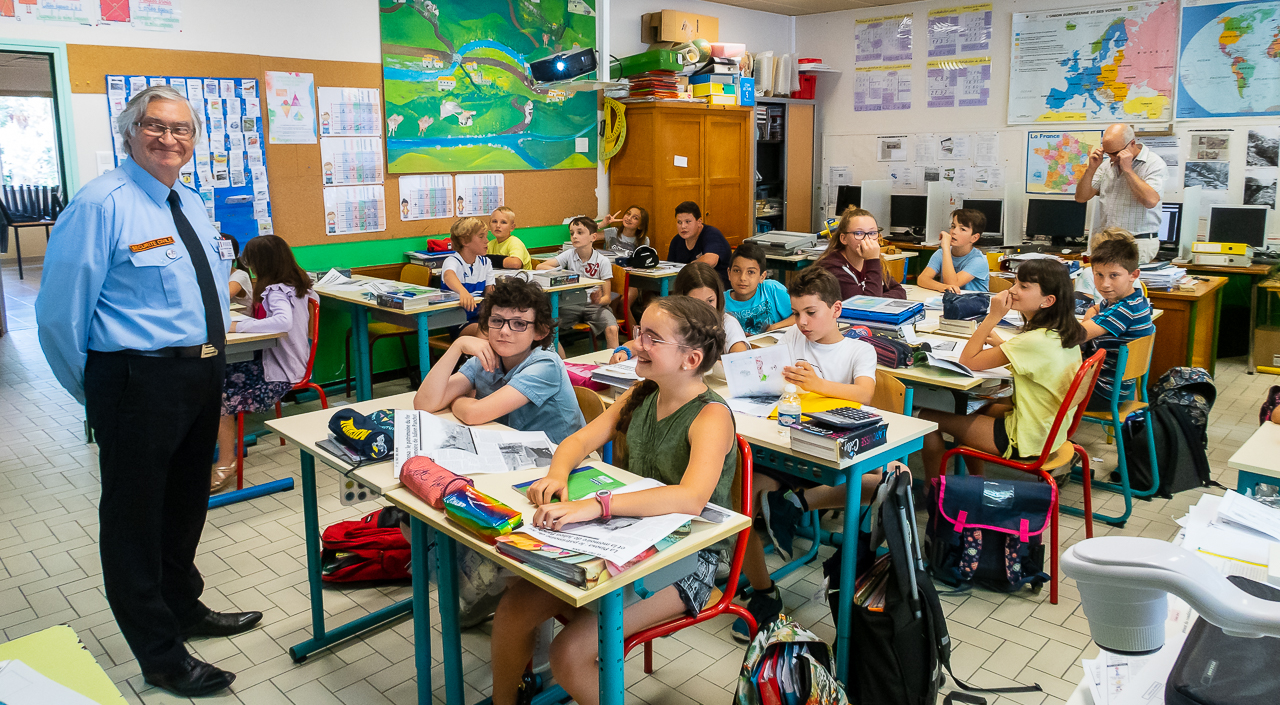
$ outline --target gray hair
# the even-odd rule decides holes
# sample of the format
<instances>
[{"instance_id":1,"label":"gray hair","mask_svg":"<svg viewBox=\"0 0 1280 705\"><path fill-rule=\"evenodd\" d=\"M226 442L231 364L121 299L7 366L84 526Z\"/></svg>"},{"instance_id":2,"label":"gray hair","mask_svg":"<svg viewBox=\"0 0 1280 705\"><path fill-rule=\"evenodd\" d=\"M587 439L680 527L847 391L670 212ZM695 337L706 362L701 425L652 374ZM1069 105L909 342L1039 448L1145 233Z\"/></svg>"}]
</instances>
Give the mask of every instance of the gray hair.
<instances>
[{"instance_id":1,"label":"gray hair","mask_svg":"<svg viewBox=\"0 0 1280 705\"><path fill-rule=\"evenodd\" d=\"M116 118L116 127L123 140L123 148L126 154L131 154L130 139L137 134L137 124L145 115L150 103L157 100L167 100L180 102L188 107L192 119L196 144L203 136L203 123L200 112L190 104L186 96L168 85L149 87L135 95Z\"/></svg>"},{"instance_id":2,"label":"gray hair","mask_svg":"<svg viewBox=\"0 0 1280 705\"><path fill-rule=\"evenodd\" d=\"M1135 140L1135 132L1133 126L1128 124L1124 124L1123 138L1126 145L1127 145Z\"/></svg>"}]
</instances>

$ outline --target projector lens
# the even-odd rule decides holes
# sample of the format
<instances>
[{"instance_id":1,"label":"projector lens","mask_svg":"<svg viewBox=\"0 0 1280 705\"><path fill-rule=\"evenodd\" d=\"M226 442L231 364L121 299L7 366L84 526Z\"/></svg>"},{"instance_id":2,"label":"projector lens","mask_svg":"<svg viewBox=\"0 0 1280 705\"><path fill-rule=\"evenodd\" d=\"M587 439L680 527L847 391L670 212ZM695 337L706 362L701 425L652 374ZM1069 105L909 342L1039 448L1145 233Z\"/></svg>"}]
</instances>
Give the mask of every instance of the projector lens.
<instances>
[{"instance_id":1,"label":"projector lens","mask_svg":"<svg viewBox=\"0 0 1280 705\"><path fill-rule=\"evenodd\" d=\"M563 71L565 68L565 63L562 61L557 61L556 65L557 69Z\"/></svg>"}]
</instances>

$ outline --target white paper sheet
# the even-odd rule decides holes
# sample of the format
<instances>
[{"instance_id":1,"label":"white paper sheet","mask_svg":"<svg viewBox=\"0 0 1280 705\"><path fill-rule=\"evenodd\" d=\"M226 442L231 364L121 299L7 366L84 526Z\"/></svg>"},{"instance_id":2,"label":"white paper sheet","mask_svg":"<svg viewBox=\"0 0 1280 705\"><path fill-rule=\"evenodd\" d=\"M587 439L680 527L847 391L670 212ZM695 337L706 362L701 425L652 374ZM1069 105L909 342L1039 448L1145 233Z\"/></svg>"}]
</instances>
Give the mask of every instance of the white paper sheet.
<instances>
[{"instance_id":1,"label":"white paper sheet","mask_svg":"<svg viewBox=\"0 0 1280 705\"><path fill-rule=\"evenodd\" d=\"M1225 493L1218 507L1219 517L1232 524L1243 526L1265 534L1280 542L1280 510L1274 509L1241 494L1229 491Z\"/></svg>"},{"instance_id":2,"label":"white paper sheet","mask_svg":"<svg viewBox=\"0 0 1280 705\"><path fill-rule=\"evenodd\" d=\"M771 396L776 400L782 393L784 385L783 368L793 363L785 346L777 345L770 347L723 355L721 361L724 367L729 396L734 398Z\"/></svg>"},{"instance_id":3,"label":"white paper sheet","mask_svg":"<svg viewBox=\"0 0 1280 705\"><path fill-rule=\"evenodd\" d=\"M398 478L404 463L412 457L425 455L444 468L461 475L507 472L534 467L549 467L555 447L544 432L501 431L471 427L445 420L425 411L397 410L395 414L394 475Z\"/></svg>"},{"instance_id":4,"label":"white paper sheet","mask_svg":"<svg viewBox=\"0 0 1280 705\"><path fill-rule=\"evenodd\" d=\"M568 525L561 532L532 527L527 524L517 530L554 546L603 558L618 565L624 565L668 535L696 517L690 515L676 513L649 517L627 517L617 516L607 521L598 520ZM661 487L662 483L652 479L643 479L617 490L617 494Z\"/></svg>"},{"instance_id":5,"label":"white paper sheet","mask_svg":"<svg viewBox=\"0 0 1280 705\"><path fill-rule=\"evenodd\" d=\"M0 661L0 701L8 705L96 705L94 701L67 687L56 682L32 668L20 660Z\"/></svg>"}]
</instances>

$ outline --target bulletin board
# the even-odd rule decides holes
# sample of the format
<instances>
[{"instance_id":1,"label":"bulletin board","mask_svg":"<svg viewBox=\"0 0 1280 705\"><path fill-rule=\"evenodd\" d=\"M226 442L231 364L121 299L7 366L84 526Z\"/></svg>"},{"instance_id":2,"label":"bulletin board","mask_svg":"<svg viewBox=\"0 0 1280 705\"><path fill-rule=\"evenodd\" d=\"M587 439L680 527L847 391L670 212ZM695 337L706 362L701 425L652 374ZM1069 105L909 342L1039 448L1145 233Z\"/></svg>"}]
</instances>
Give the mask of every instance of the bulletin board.
<instances>
[{"instance_id":1,"label":"bulletin board","mask_svg":"<svg viewBox=\"0 0 1280 705\"><path fill-rule=\"evenodd\" d=\"M288 71L314 74L315 86L382 88L382 66L377 63L324 61L225 53L165 50L69 44L67 48L72 93L106 94L106 75L225 76L256 78L261 86L264 71ZM265 145L265 162L269 171L273 231L295 247L446 234L454 219L403 221L390 212L385 232L333 236L325 235L320 145ZM517 227L556 225L572 214L597 213L597 170L593 168L546 171L505 171L506 203L517 212ZM396 179L385 180L386 202L399 203L399 185Z\"/></svg>"},{"instance_id":2,"label":"bulletin board","mask_svg":"<svg viewBox=\"0 0 1280 705\"><path fill-rule=\"evenodd\" d=\"M253 236L273 233L270 215L269 183L262 151L264 139L257 78L214 78L202 76L153 76L107 75L108 105L116 166L128 158L123 148L123 137L117 132L116 119L129 99L146 88L158 85L168 85L186 96L196 110L200 111L205 133L195 144L193 158L180 172L180 180L200 193L211 221L220 233L234 237L242 247Z\"/></svg>"}]
</instances>

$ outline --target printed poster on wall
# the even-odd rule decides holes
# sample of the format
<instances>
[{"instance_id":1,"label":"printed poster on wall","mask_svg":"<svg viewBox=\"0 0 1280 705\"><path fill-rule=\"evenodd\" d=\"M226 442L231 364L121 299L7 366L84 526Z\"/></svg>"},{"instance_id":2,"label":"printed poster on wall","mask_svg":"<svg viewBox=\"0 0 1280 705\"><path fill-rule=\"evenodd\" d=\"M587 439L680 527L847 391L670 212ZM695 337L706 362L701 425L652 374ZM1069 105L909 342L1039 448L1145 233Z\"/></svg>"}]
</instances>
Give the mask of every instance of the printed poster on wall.
<instances>
[{"instance_id":1,"label":"printed poster on wall","mask_svg":"<svg viewBox=\"0 0 1280 705\"><path fill-rule=\"evenodd\" d=\"M1013 14L1012 25L1013 36L1007 121L1011 124L1042 122L1096 122L1171 121L1172 113L1178 22L1176 0L1148 0L1107 6Z\"/></svg>"},{"instance_id":2,"label":"printed poster on wall","mask_svg":"<svg viewBox=\"0 0 1280 705\"><path fill-rule=\"evenodd\" d=\"M268 115L268 139L271 144L313 144L317 143L316 126L316 112L313 73L278 72L266 71L261 101Z\"/></svg>"},{"instance_id":3,"label":"printed poster on wall","mask_svg":"<svg viewBox=\"0 0 1280 705\"><path fill-rule=\"evenodd\" d=\"M500 173L460 175L455 176L457 216L487 216L504 203L504 190L505 186L504 175Z\"/></svg>"},{"instance_id":4,"label":"printed poster on wall","mask_svg":"<svg viewBox=\"0 0 1280 705\"><path fill-rule=\"evenodd\" d=\"M990 57L937 60L927 62L928 94L927 107L934 108L975 107L988 105L990 93L991 69Z\"/></svg>"},{"instance_id":5,"label":"printed poster on wall","mask_svg":"<svg viewBox=\"0 0 1280 705\"><path fill-rule=\"evenodd\" d=\"M1075 187L1087 168L1089 152L1095 147L1100 147L1102 142L1102 130L1091 131L1031 132L1027 136L1026 192L1033 194L1074 194Z\"/></svg>"},{"instance_id":6,"label":"printed poster on wall","mask_svg":"<svg viewBox=\"0 0 1280 705\"><path fill-rule=\"evenodd\" d=\"M36 18L45 22L94 25L98 24L100 14L96 0L33 0L19 0L20 5L35 5Z\"/></svg>"},{"instance_id":7,"label":"printed poster on wall","mask_svg":"<svg viewBox=\"0 0 1280 705\"><path fill-rule=\"evenodd\" d=\"M873 111L906 110L911 108L911 64L896 64L883 66L857 67L855 71L854 96L854 111Z\"/></svg>"},{"instance_id":8,"label":"printed poster on wall","mask_svg":"<svg viewBox=\"0 0 1280 705\"><path fill-rule=\"evenodd\" d=\"M986 3L932 10L928 14L928 58L952 57L962 53L989 52L992 23L992 4Z\"/></svg>"},{"instance_id":9,"label":"printed poster on wall","mask_svg":"<svg viewBox=\"0 0 1280 705\"><path fill-rule=\"evenodd\" d=\"M855 61L860 64L866 62L880 62L887 63L910 62L912 58L912 14L904 14L892 16L855 21Z\"/></svg>"},{"instance_id":10,"label":"printed poster on wall","mask_svg":"<svg viewBox=\"0 0 1280 705\"><path fill-rule=\"evenodd\" d=\"M323 189L323 197L325 208L325 232L329 235L384 231L386 226L385 194L383 185L328 187Z\"/></svg>"},{"instance_id":11,"label":"printed poster on wall","mask_svg":"<svg viewBox=\"0 0 1280 705\"><path fill-rule=\"evenodd\" d=\"M454 218L453 178L447 174L401 176L398 180L401 200L399 206L402 221L419 220L434 218Z\"/></svg>"},{"instance_id":12,"label":"printed poster on wall","mask_svg":"<svg viewBox=\"0 0 1280 705\"><path fill-rule=\"evenodd\" d=\"M381 135L381 105L378 89L319 87L317 91L320 132L320 136L374 136Z\"/></svg>"},{"instance_id":13,"label":"printed poster on wall","mask_svg":"<svg viewBox=\"0 0 1280 705\"><path fill-rule=\"evenodd\" d=\"M141 30L175 32L180 30L180 22L181 14L179 0L130 0L133 28Z\"/></svg>"},{"instance_id":14,"label":"printed poster on wall","mask_svg":"<svg viewBox=\"0 0 1280 705\"><path fill-rule=\"evenodd\" d=\"M1248 117L1280 114L1280 4L1273 0L1257 2L1222 2L1218 0L1186 0L1182 3L1177 110L1177 118Z\"/></svg>"}]
</instances>

